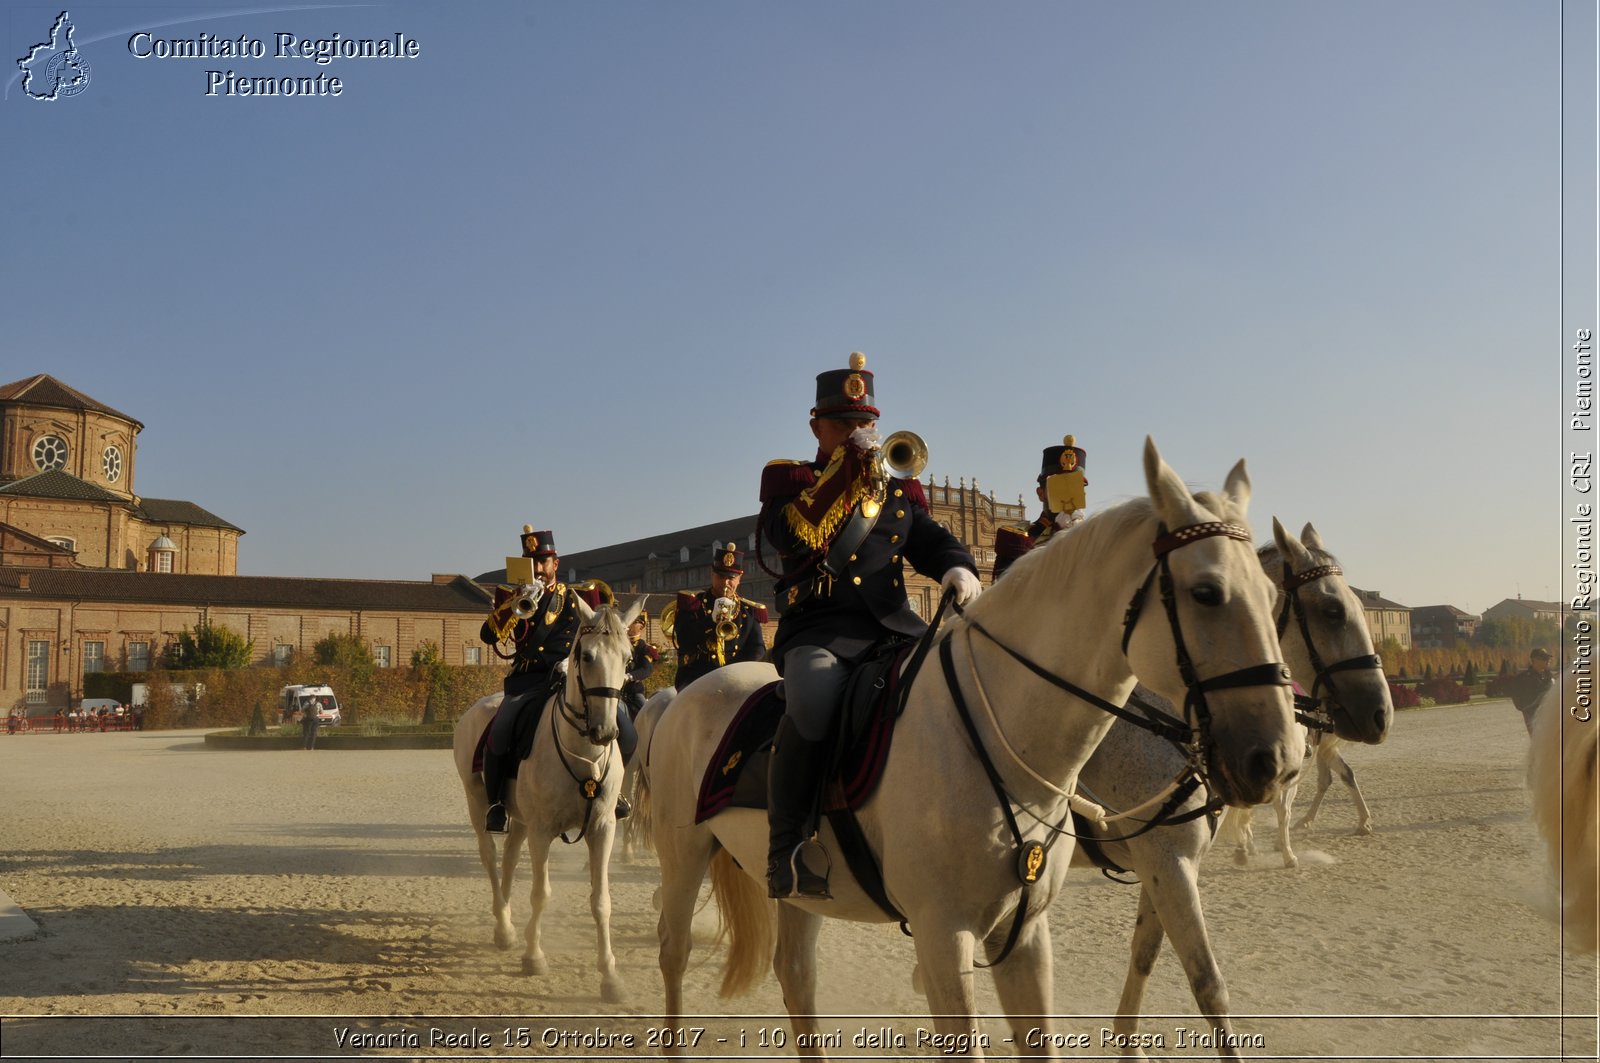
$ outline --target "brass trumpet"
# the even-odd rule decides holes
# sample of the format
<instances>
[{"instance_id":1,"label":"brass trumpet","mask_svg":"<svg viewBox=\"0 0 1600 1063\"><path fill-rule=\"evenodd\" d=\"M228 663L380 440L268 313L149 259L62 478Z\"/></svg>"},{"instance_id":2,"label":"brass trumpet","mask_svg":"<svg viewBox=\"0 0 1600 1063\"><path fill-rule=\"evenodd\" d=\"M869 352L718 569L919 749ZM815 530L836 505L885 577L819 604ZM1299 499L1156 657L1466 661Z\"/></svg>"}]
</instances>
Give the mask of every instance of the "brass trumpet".
<instances>
[{"instance_id":1,"label":"brass trumpet","mask_svg":"<svg viewBox=\"0 0 1600 1063\"><path fill-rule=\"evenodd\" d=\"M715 623L716 637L721 641L726 641L737 637L739 630L735 620L737 605L734 600L726 597L719 597L714 603L712 611L712 618Z\"/></svg>"},{"instance_id":2,"label":"brass trumpet","mask_svg":"<svg viewBox=\"0 0 1600 1063\"><path fill-rule=\"evenodd\" d=\"M675 645L675 616L677 604L675 597L660 610L658 621L661 630L664 636Z\"/></svg>"},{"instance_id":3,"label":"brass trumpet","mask_svg":"<svg viewBox=\"0 0 1600 1063\"><path fill-rule=\"evenodd\" d=\"M901 430L890 435L881 442L877 452L881 475L884 480L895 478L908 480L919 479L927 467L929 456L927 445L919 435L909 430Z\"/></svg>"},{"instance_id":4,"label":"brass trumpet","mask_svg":"<svg viewBox=\"0 0 1600 1063\"><path fill-rule=\"evenodd\" d=\"M538 606L544 594L545 589L542 583L533 583L519 588L510 601L511 613L519 619L526 619L532 617L537 611Z\"/></svg>"},{"instance_id":5,"label":"brass trumpet","mask_svg":"<svg viewBox=\"0 0 1600 1063\"><path fill-rule=\"evenodd\" d=\"M514 589L509 598L491 612L489 620L490 625L500 639L508 639L514 620L527 620L535 615L545 590L542 583L535 582L531 584L524 584Z\"/></svg>"}]
</instances>

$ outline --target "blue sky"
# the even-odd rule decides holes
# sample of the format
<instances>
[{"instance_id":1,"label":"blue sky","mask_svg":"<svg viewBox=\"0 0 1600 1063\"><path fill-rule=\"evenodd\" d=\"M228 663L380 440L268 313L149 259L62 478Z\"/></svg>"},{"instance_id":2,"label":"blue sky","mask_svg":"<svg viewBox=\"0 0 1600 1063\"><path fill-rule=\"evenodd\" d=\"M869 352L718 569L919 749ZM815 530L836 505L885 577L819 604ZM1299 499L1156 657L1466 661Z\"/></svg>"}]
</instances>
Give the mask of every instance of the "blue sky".
<instances>
[{"instance_id":1,"label":"blue sky","mask_svg":"<svg viewBox=\"0 0 1600 1063\"><path fill-rule=\"evenodd\" d=\"M196 502L242 527L241 573L412 579L497 568L524 521L554 529L565 552L752 513L765 460L807 455L814 375L866 351L888 430L911 427L928 439L935 476L977 480L1006 501L1030 491L1040 449L1072 431L1089 453L1091 510L1143 491L1139 449L1147 432L1191 484L1216 487L1235 458L1250 459L1257 538L1314 520L1355 583L1413 607L1446 602L1478 612L1505 597L1562 595L1561 8L1557 3L958 2L564 2L268 5L89 3L69 7L92 82L79 95L46 103L24 97L14 60L47 35L60 5L7 4L0 282L5 381L44 371L141 420L136 490ZM417 60L272 58L275 35L415 38ZM159 37L262 38L267 59L137 59L127 42L140 29ZM251 76L341 77L340 97L207 97L207 69ZM1593 197L1593 161L1566 181ZM1569 241L1594 239L1567 217Z\"/></svg>"}]
</instances>

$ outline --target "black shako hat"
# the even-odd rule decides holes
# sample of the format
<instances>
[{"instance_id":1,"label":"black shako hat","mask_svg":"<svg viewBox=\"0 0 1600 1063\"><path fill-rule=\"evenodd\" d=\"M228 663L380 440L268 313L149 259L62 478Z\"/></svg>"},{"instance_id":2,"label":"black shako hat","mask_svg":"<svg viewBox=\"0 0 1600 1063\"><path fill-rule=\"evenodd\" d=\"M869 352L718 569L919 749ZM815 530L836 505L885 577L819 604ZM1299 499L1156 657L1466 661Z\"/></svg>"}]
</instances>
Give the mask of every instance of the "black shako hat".
<instances>
[{"instance_id":1,"label":"black shako hat","mask_svg":"<svg viewBox=\"0 0 1600 1063\"><path fill-rule=\"evenodd\" d=\"M865 369L867 357L859 352L853 352L849 358L850 369L824 371L817 376L816 402L810 416L864 421L875 420L879 417L879 411L875 404L873 373Z\"/></svg>"},{"instance_id":2,"label":"black shako hat","mask_svg":"<svg viewBox=\"0 0 1600 1063\"><path fill-rule=\"evenodd\" d=\"M552 530L534 530L531 524L523 525L521 537L523 556L538 559L557 555Z\"/></svg>"},{"instance_id":3,"label":"black shako hat","mask_svg":"<svg viewBox=\"0 0 1600 1063\"><path fill-rule=\"evenodd\" d=\"M1063 445L1046 447L1042 453L1041 469L1038 479L1041 484L1051 476L1064 472L1086 469L1086 450L1075 445L1075 436L1068 434L1063 438Z\"/></svg>"},{"instance_id":4,"label":"black shako hat","mask_svg":"<svg viewBox=\"0 0 1600 1063\"><path fill-rule=\"evenodd\" d=\"M744 571L742 564L743 551L730 542L714 552L712 568L715 573L726 576L742 575Z\"/></svg>"}]
</instances>

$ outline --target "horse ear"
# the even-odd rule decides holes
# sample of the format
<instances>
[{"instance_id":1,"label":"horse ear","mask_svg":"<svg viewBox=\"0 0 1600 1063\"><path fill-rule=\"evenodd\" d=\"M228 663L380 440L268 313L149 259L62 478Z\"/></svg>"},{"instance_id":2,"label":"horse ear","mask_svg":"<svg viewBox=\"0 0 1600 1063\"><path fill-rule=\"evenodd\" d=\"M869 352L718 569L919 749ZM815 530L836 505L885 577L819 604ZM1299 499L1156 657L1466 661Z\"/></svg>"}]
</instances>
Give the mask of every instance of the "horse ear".
<instances>
[{"instance_id":1,"label":"horse ear","mask_svg":"<svg viewBox=\"0 0 1600 1063\"><path fill-rule=\"evenodd\" d=\"M1312 559L1302 542L1286 529L1275 516L1273 522L1274 538L1282 559L1290 563L1291 568L1303 569L1310 566Z\"/></svg>"},{"instance_id":2,"label":"horse ear","mask_svg":"<svg viewBox=\"0 0 1600 1063\"><path fill-rule=\"evenodd\" d=\"M1317 531L1311 523L1307 522L1301 534L1301 540L1307 549L1328 553Z\"/></svg>"},{"instance_id":3,"label":"horse ear","mask_svg":"<svg viewBox=\"0 0 1600 1063\"><path fill-rule=\"evenodd\" d=\"M1169 528L1180 527L1192 522L1192 514L1195 507L1192 495L1179 477L1162 458L1152 438L1147 435L1144 453L1144 468L1149 495L1155 506L1157 515Z\"/></svg>"},{"instance_id":4,"label":"horse ear","mask_svg":"<svg viewBox=\"0 0 1600 1063\"><path fill-rule=\"evenodd\" d=\"M573 600L582 619L585 623L592 621L596 611L581 597L573 594Z\"/></svg>"},{"instance_id":5,"label":"horse ear","mask_svg":"<svg viewBox=\"0 0 1600 1063\"><path fill-rule=\"evenodd\" d=\"M644 605L646 600L644 596L639 596L632 603L623 615L623 625L625 628L633 623L633 622L639 615Z\"/></svg>"},{"instance_id":6,"label":"horse ear","mask_svg":"<svg viewBox=\"0 0 1600 1063\"><path fill-rule=\"evenodd\" d=\"M1251 485L1245 461L1242 457L1230 470L1224 483L1223 494L1236 508L1238 517L1242 519L1246 516L1251 495Z\"/></svg>"}]
</instances>

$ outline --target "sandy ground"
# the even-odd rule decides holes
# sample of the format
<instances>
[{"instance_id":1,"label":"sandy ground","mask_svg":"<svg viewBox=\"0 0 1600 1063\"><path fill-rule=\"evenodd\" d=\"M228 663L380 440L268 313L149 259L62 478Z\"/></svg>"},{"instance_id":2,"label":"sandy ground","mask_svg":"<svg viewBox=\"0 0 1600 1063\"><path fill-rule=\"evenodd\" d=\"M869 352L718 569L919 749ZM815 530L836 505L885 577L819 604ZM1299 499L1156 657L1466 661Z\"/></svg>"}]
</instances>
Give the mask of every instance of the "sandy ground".
<instances>
[{"instance_id":1,"label":"sandy ground","mask_svg":"<svg viewBox=\"0 0 1600 1063\"><path fill-rule=\"evenodd\" d=\"M647 1056L661 996L651 895L658 877L650 859L614 863L615 946L630 995L621 1007L600 1003L582 847L558 847L546 943L551 974L521 977L517 952L492 947L487 892L448 752L212 752L194 731L0 737L0 885L40 926L35 937L0 943L0 1056L457 1057ZM1456 1055L1595 1058L1597 973L1592 959L1564 956L1549 914L1555 907L1522 783L1523 723L1505 701L1400 713L1388 744L1349 752L1378 824L1374 837L1353 837L1354 809L1335 784L1315 830L1297 837L1302 866L1288 871L1270 850L1242 869L1220 850L1207 857L1202 885L1212 935L1230 986L1239 1031L1263 1038L1255 1057L1436 1059ZM843 1042L834 1057L912 1056L925 1004L911 989L912 944L893 927L829 923L822 936L820 1003ZM1089 1035L1092 1048L1061 1051L1074 1059L1108 1055L1098 1038L1120 995L1137 890L1081 871L1052 908L1061 1030ZM784 1032L776 982L733 1002L716 998L721 955L711 944L715 918L704 912L687 994L704 1030L692 1054L764 1059ZM1147 996L1145 1027L1166 1042L1153 1056L1207 1056L1206 1050L1179 1047L1179 1028L1205 1029L1171 950L1162 953ZM991 1057L1016 1054L1003 1020L983 1020ZM886 1026L910 1041L900 1052L851 1043ZM392 1034L394 1048L354 1047L339 1031ZM1257 828L1264 850L1274 848L1270 812ZM994 1009L993 987L979 975L980 1002ZM527 919L526 889L518 885L515 918Z\"/></svg>"}]
</instances>

